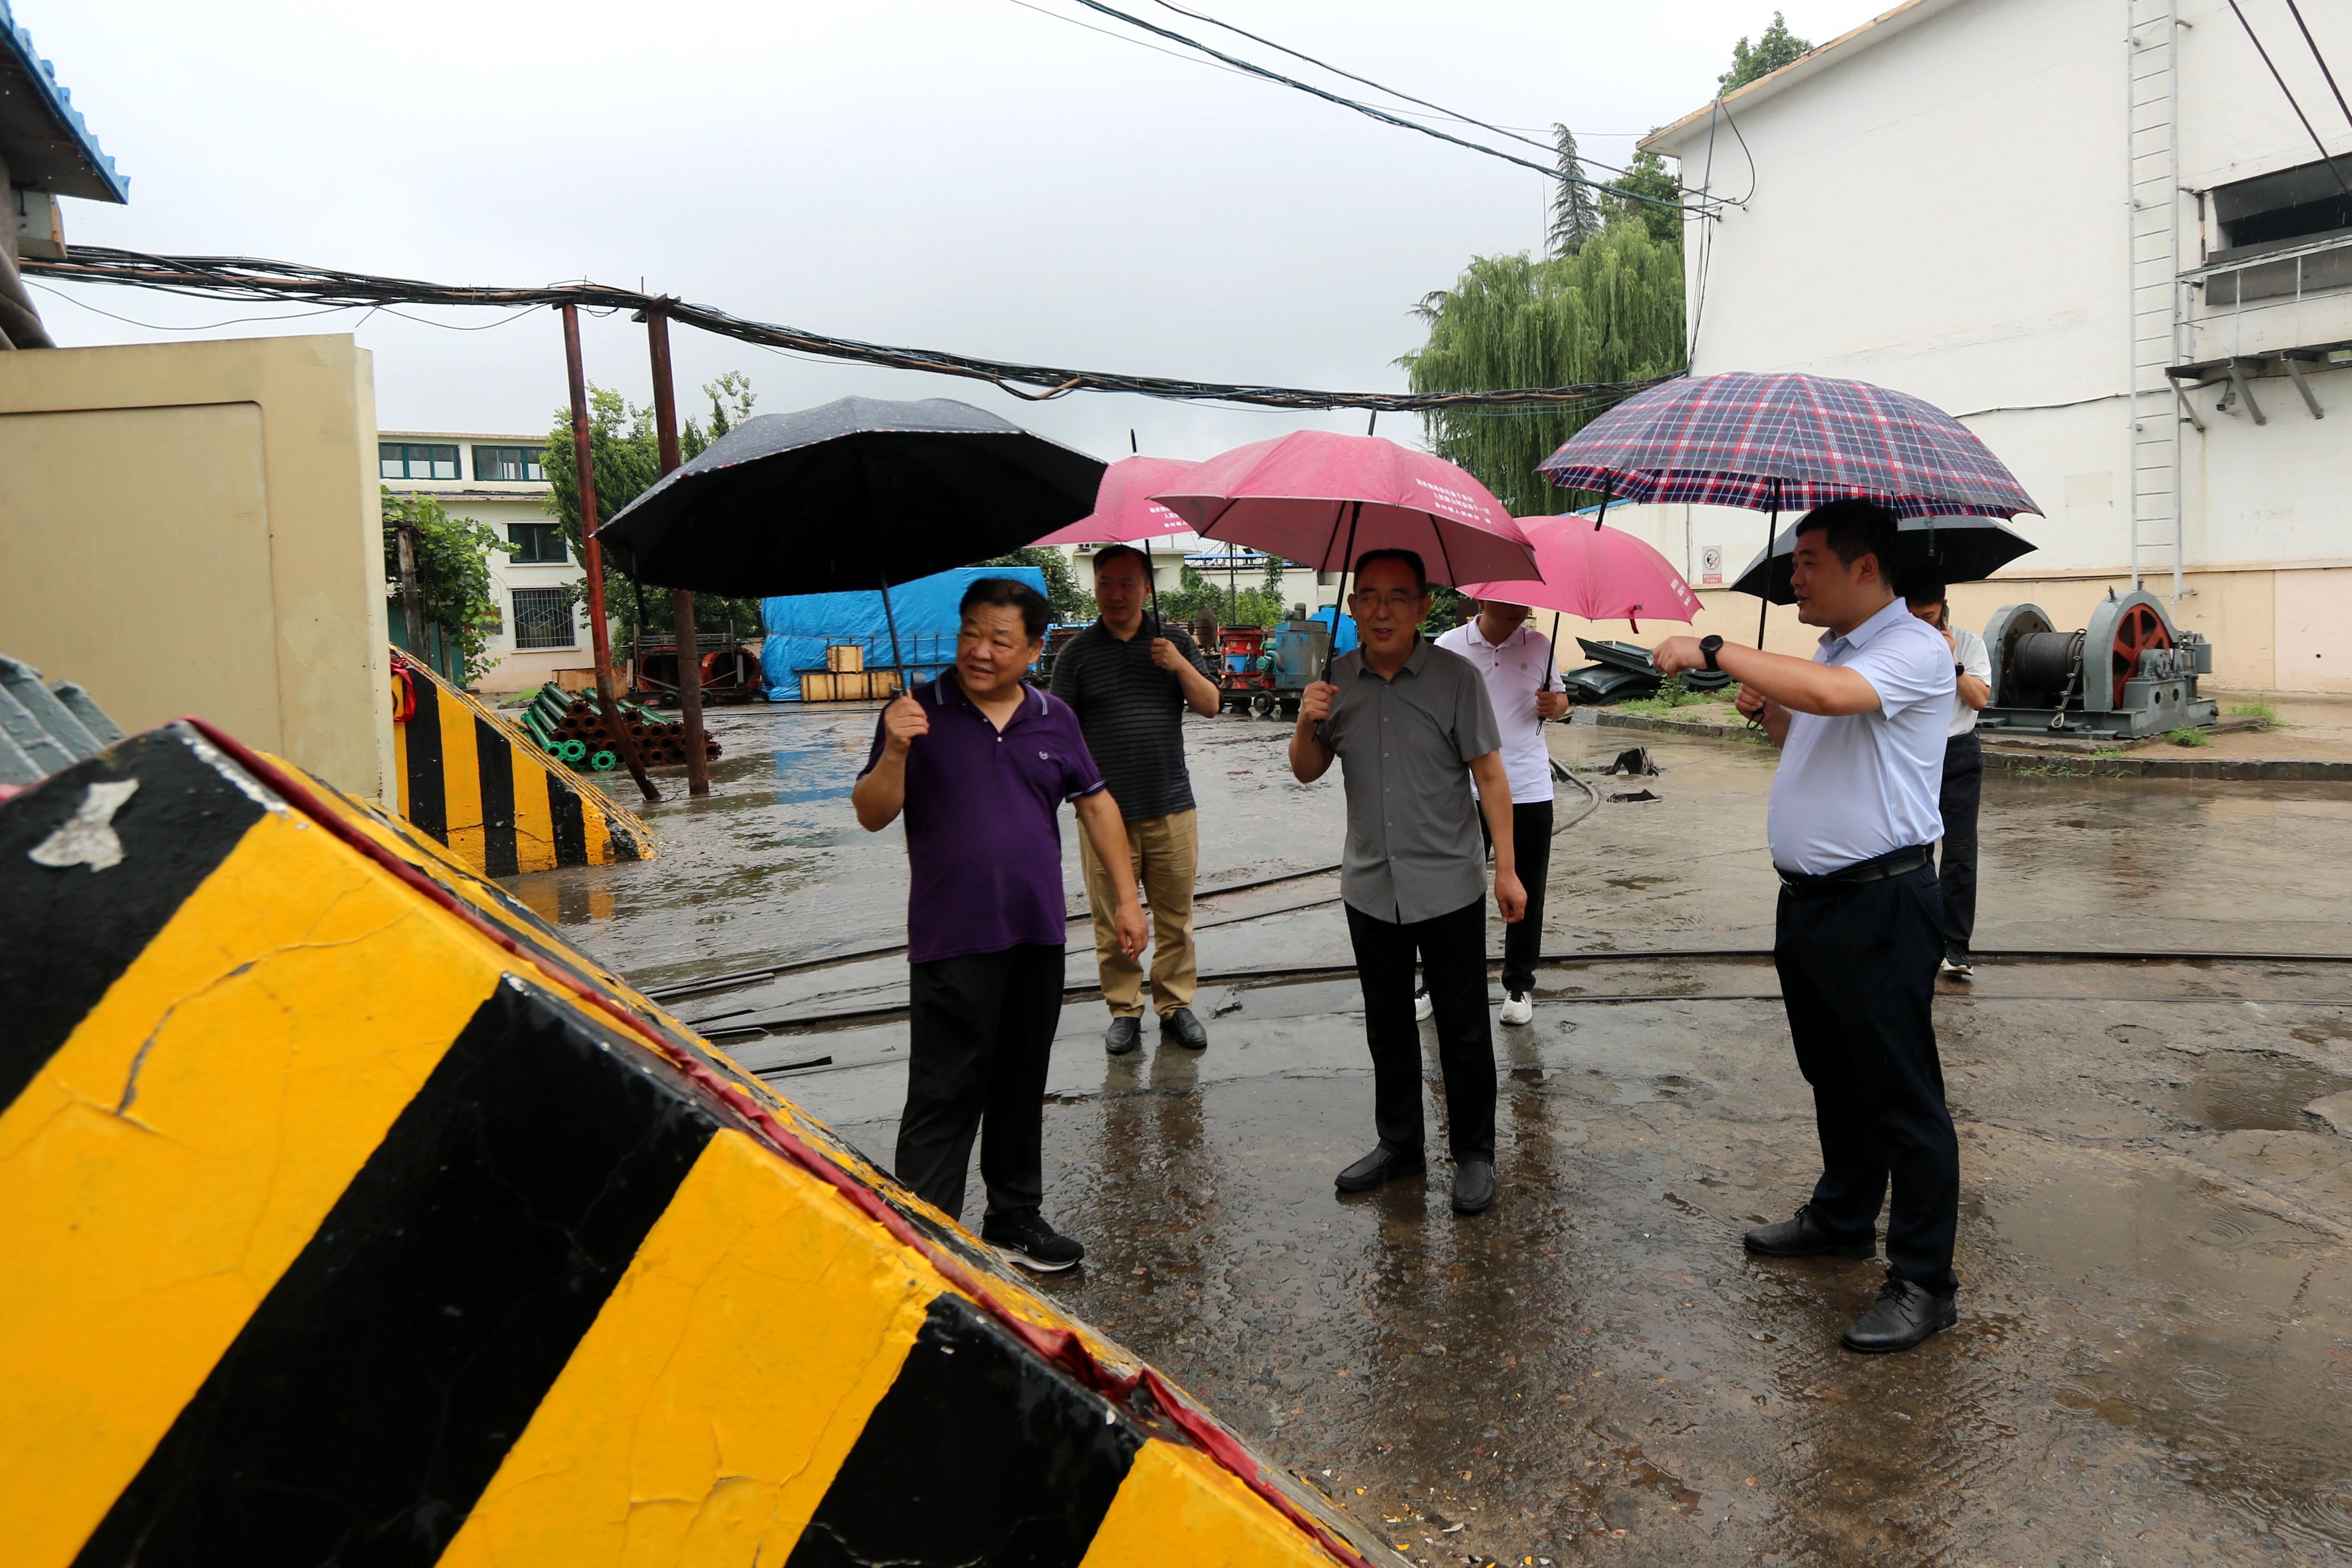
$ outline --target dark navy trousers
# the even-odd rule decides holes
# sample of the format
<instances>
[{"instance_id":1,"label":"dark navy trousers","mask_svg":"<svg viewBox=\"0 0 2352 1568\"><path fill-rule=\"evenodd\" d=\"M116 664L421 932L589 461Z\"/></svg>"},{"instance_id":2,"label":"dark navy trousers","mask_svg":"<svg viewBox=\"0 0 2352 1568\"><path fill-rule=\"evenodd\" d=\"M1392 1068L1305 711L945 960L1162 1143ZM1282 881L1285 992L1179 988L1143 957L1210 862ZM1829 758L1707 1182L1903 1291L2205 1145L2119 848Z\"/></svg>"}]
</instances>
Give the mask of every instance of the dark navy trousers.
<instances>
[{"instance_id":1,"label":"dark navy trousers","mask_svg":"<svg viewBox=\"0 0 2352 1568\"><path fill-rule=\"evenodd\" d=\"M1958 1193L1958 1145L1947 1104L1932 1017L1933 984L1946 944L1937 872L1926 865L1900 875L1865 882L1820 882L1780 891L1774 954L1798 1064L1814 1093L1823 1170L1811 1201L1811 1215L1826 1232L1844 1241L1875 1238L1877 1215L1892 1192L1885 1243L1890 1273L1945 1294L1957 1288L1952 1268Z\"/></svg>"}]
</instances>

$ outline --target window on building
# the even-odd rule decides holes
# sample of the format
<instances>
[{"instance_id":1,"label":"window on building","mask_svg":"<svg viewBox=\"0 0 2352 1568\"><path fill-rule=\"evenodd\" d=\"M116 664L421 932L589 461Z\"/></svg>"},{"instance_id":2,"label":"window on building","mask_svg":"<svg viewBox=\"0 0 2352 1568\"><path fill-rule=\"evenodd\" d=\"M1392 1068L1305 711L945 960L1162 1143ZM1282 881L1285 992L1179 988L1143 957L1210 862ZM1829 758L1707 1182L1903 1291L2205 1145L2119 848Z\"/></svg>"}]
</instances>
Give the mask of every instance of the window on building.
<instances>
[{"instance_id":1,"label":"window on building","mask_svg":"<svg viewBox=\"0 0 2352 1568\"><path fill-rule=\"evenodd\" d=\"M458 447L454 445L438 445L386 441L379 443L380 474L383 479L454 479L460 478Z\"/></svg>"},{"instance_id":2,"label":"window on building","mask_svg":"<svg viewBox=\"0 0 2352 1568\"><path fill-rule=\"evenodd\" d=\"M476 445L473 448L474 476L478 481L522 481L543 482L545 479L539 448L528 447Z\"/></svg>"},{"instance_id":3,"label":"window on building","mask_svg":"<svg viewBox=\"0 0 2352 1568\"><path fill-rule=\"evenodd\" d=\"M2212 196L2226 250L2235 251L2248 247L2306 243L2352 227L2352 155L2324 162L2314 162L2213 189Z\"/></svg>"},{"instance_id":4,"label":"window on building","mask_svg":"<svg viewBox=\"0 0 2352 1568\"><path fill-rule=\"evenodd\" d=\"M517 649L561 648L577 646L570 591L559 588L514 589L512 593L514 637Z\"/></svg>"},{"instance_id":5,"label":"window on building","mask_svg":"<svg viewBox=\"0 0 2352 1568\"><path fill-rule=\"evenodd\" d=\"M509 524L507 530L509 542L517 547L510 559L517 563L541 563L562 564L568 561L566 543L560 526L553 523Z\"/></svg>"},{"instance_id":6,"label":"window on building","mask_svg":"<svg viewBox=\"0 0 2352 1568\"><path fill-rule=\"evenodd\" d=\"M2352 286L2352 157L2339 157L2329 163L2315 162L2213 189L2211 197L2224 247L2208 256L2208 266L2242 260L2247 264L2233 270L2208 273L2203 299L2209 308L2234 307L2268 299L2288 299Z\"/></svg>"}]
</instances>

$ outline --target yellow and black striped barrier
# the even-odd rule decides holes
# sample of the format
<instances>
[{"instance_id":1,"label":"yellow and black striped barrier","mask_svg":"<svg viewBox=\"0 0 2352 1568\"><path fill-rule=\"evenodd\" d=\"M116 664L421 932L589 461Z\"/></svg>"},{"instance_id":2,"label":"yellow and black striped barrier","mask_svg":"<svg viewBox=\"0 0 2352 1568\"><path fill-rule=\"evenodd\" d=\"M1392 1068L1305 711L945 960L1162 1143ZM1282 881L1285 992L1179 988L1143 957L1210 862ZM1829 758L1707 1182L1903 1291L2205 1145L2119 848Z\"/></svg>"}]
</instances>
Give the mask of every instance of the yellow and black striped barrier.
<instances>
[{"instance_id":1,"label":"yellow and black striped barrier","mask_svg":"<svg viewBox=\"0 0 2352 1568\"><path fill-rule=\"evenodd\" d=\"M395 765L400 812L410 823L485 875L500 877L564 867L652 858L653 840L646 824L549 758L523 731L423 664L394 650Z\"/></svg>"},{"instance_id":2,"label":"yellow and black striped barrier","mask_svg":"<svg viewBox=\"0 0 2352 1568\"><path fill-rule=\"evenodd\" d=\"M1179 1390L1026 1289L970 1237L562 940L477 870L391 818L196 723L129 738L0 806L0 1476L10 1568L184 1564L1066 1564L1292 1565L1397 1562L1249 1453Z\"/></svg>"}]
</instances>

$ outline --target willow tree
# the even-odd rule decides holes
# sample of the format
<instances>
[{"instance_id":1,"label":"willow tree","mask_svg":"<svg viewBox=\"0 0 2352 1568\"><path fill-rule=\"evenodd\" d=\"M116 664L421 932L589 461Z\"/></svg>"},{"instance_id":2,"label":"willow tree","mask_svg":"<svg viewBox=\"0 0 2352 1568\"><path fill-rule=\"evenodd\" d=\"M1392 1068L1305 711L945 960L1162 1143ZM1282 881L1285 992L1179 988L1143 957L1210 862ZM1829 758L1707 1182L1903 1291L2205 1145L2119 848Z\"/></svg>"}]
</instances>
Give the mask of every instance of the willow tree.
<instances>
[{"instance_id":1,"label":"willow tree","mask_svg":"<svg viewBox=\"0 0 2352 1568\"><path fill-rule=\"evenodd\" d=\"M1400 360L1416 395L1641 380L1679 371L1685 364L1681 247L1654 239L1641 222L1617 221L1573 253L1540 260L1523 254L1475 258L1452 289L1429 293L1413 311L1428 325L1427 342ZM1570 510L1580 498L1546 483L1535 468L1607 405L1598 402L1583 408L1440 409L1423 415L1432 449L1476 476L1516 515L1534 515Z\"/></svg>"}]
</instances>

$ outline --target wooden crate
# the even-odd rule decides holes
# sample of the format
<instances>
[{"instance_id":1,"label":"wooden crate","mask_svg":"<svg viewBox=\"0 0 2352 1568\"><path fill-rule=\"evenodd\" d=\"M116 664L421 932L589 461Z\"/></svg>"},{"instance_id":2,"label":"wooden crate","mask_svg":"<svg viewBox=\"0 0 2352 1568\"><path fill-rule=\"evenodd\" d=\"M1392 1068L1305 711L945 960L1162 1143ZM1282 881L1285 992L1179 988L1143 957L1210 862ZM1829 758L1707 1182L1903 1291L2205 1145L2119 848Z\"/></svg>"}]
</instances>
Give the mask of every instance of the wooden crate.
<instances>
[{"instance_id":1,"label":"wooden crate","mask_svg":"<svg viewBox=\"0 0 2352 1568\"><path fill-rule=\"evenodd\" d=\"M799 671L803 700L815 702L881 700L895 695L898 688L895 672L887 670L840 672L810 669Z\"/></svg>"},{"instance_id":2,"label":"wooden crate","mask_svg":"<svg viewBox=\"0 0 2352 1568\"><path fill-rule=\"evenodd\" d=\"M862 673L865 669L863 647L859 645L832 645L825 647L825 667L827 671L836 673Z\"/></svg>"}]
</instances>

